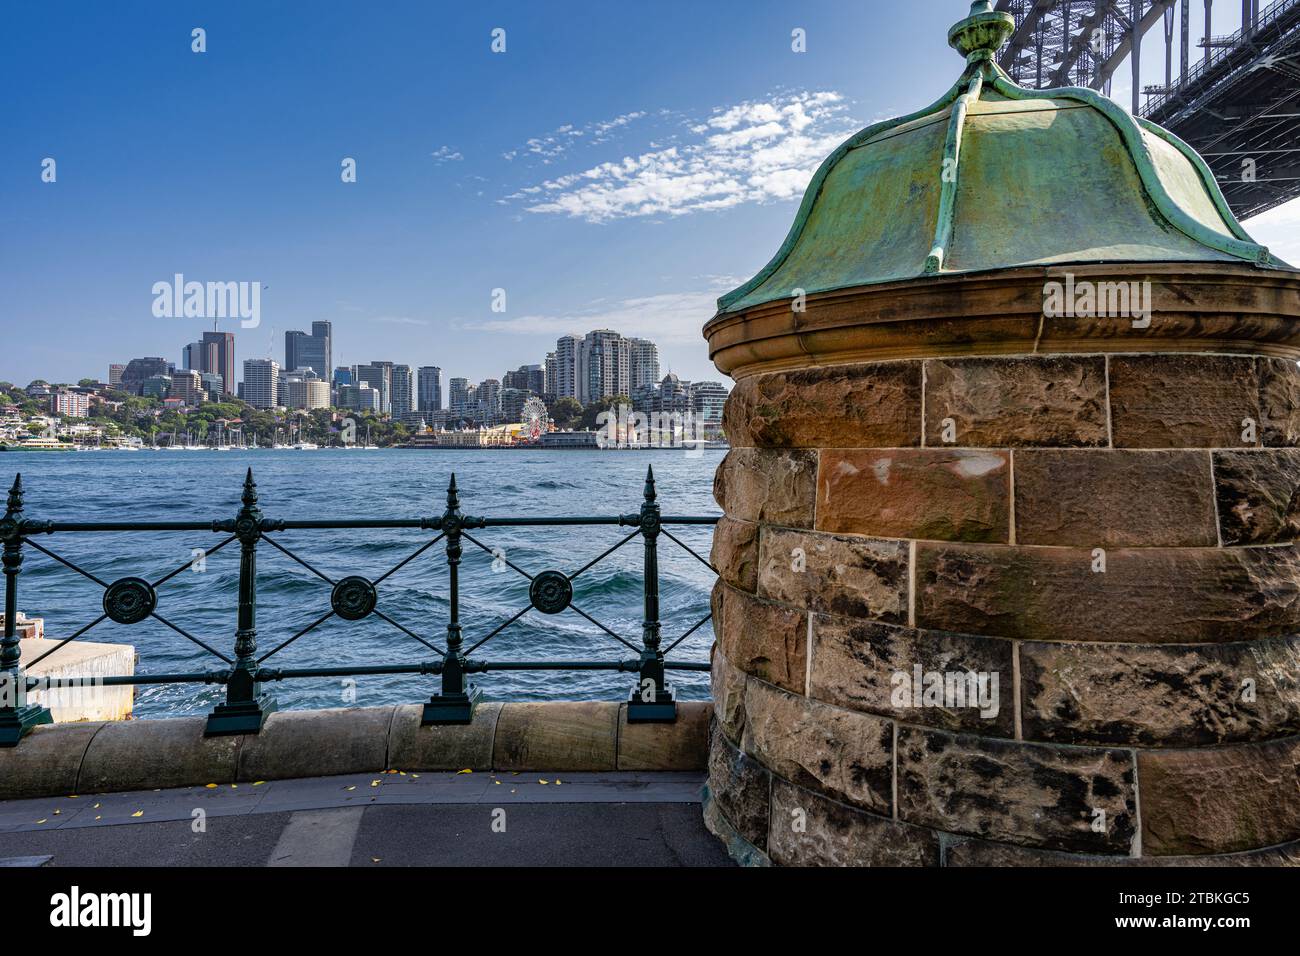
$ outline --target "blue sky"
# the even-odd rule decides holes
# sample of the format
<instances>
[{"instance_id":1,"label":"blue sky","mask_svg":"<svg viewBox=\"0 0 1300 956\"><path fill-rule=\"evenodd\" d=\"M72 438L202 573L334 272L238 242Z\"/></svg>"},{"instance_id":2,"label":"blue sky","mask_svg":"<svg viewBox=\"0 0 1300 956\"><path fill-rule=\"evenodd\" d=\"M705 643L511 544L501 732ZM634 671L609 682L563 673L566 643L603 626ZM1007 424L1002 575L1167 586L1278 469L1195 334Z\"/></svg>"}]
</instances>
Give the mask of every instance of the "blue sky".
<instances>
[{"instance_id":1,"label":"blue sky","mask_svg":"<svg viewBox=\"0 0 1300 956\"><path fill-rule=\"evenodd\" d=\"M840 140L871 121L914 110L945 90L963 66L945 42L946 29L967 10L966 0L669 3L55 3L9 7L0 49L4 128L0 157L0 380L103 378L109 362L156 354L180 362L180 349L210 322L153 317L151 285L180 271L188 279L263 283L261 327L235 330L237 358L283 357L283 332L324 318L334 322L336 365L381 360L434 365L476 381L543 358L559 333L609 327L659 340L663 364L687 378L716 378L699 333L717 295L757 272L782 241L812 169ZM1247 226L1281 255L1300 261L1300 204L1291 204ZM356 159L357 183L341 182L340 162ZM206 29L207 53L190 51L194 27ZM57 161L57 183L39 179L44 157ZM791 52L794 28L806 30L807 53ZM505 29L506 52L491 52L493 28ZM506 290L506 312L491 311L493 289Z\"/></svg>"}]
</instances>

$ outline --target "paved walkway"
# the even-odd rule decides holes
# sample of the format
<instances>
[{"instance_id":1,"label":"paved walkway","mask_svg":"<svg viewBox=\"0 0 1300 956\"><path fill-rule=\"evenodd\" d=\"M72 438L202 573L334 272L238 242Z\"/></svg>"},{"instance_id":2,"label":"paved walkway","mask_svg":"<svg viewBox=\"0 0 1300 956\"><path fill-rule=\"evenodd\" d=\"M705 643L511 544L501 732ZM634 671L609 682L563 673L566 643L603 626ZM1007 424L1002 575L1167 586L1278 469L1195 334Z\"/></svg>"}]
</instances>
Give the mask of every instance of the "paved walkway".
<instances>
[{"instance_id":1,"label":"paved walkway","mask_svg":"<svg viewBox=\"0 0 1300 956\"><path fill-rule=\"evenodd\" d=\"M0 801L0 866L322 866L499 865L503 866L622 865L724 866L730 863L719 842L703 827L699 796L702 773L470 773L426 772L353 775L124 793Z\"/></svg>"}]
</instances>

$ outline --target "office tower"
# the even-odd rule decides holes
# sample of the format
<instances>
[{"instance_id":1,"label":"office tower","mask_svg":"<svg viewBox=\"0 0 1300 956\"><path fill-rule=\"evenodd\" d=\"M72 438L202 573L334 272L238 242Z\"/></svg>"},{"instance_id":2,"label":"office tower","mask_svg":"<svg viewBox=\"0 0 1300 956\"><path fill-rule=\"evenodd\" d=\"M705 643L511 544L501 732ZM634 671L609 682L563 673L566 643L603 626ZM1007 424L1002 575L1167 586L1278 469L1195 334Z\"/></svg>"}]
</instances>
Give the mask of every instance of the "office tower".
<instances>
[{"instance_id":1,"label":"office tower","mask_svg":"<svg viewBox=\"0 0 1300 956\"><path fill-rule=\"evenodd\" d=\"M466 378L454 377L449 380L449 399L448 406L450 411L457 416L466 416L469 412L469 397L470 387Z\"/></svg>"},{"instance_id":2,"label":"office tower","mask_svg":"<svg viewBox=\"0 0 1300 956\"><path fill-rule=\"evenodd\" d=\"M629 393L645 385L651 385L659 381L660 377L659 355L657 345L650 340L638 338L628 338L629 362Z\"/></svg>"},{"instance_id":3,"label":"office tower","mask_svg":"<svg viewBox=\"0 0 1300 956\"><path fill-rule=\"evenodd\" d=\"M222 376L223 387L225 394L234 394L235 372L235 357L234 334L226 332L206 332L202 333L201 344L204 348L203 364L199 371L214 372Z\"/></svg>"},{"instance_id":4,"label":"office tower","mask_svg":"<svg viewBox=\"0 0 1300 956\"><path fill-rule=\"evenodd\" d=\"M578 351L577 374L577 398L584 406L605 398L630 394L629 369L629 343L618 333L611 330L594 330L585 336Z\"/></svg>"},{"instance_id":5,"label":"office tower","mask_svg":"<svg viewBox=\"0 0 1300 956\"><path fill-rule=\"evenodd\" d=\"M188 406L197 406L206 397L203 388L202 373L194 369L176 370L173 375L169 397L179 398Z\"/></svg>"},{"instance_id":6,"label":"office tower","mask_svg":"<svg viewBox=\"0 0 1300 956\"><path fill-rule=\"evenodd\" d=\"M378 414L380 408L378 391L365 384L341 384L337 387L339 392L338 403L341 408L360 412Z\"/></svg>"},{"instance_id":7,"label":"office tower","mask_svg":"<svg viewBox=\"0 0 1300 956\"><path fill-rule=\"evenodd\" d=\"M248 404L260 409L270 409L279 406L279 364L272 359L249 359L244 361L243 384L243 398Z\"/></svg>"},{"instance_id":8,"label":"office tower","mask_svg":"<svg viewBox=\"0 0 1300 956\"><path fill-rule=\"evenodd\" d=\"M195 342L186 345L182 352L182 369L203 372L205 348L202 342Z\"/></svg>"},{"instance_id":9,"label":"office tower","mask_svg":"<svg viewBox=\"0 0 1300 956\"><path fill-rule=\"evenodd\" d=\"M556 359L555 383L552 387L556 398L568 397L578 398L577 375L578 356L581 349L582 339L575 335L565 335L558 339L555 355Z\"/></svg>"},{"instance_id":10,"label":"office tower","mask_svg":"<svg viewBox=\"0 0 1300 956\"><path fill-rule=\"evenodd\" d=\"M378 392L380 400L380 414L391 414L392 408L391 390L392 382L392 362L373 362L367 365L357 365L354 369L353 379L356 384L365 383Z\"/></svg>"},{"instance_id":11,"label":"office tower","mask_svg":"<svg viewBox=\"0 0 1300 956\"><path fill-rule=\"evenodd\" d=\"M550 401L554 400L556 388L557 360L556 352L548 352L546 356L544 365L545 385L542 396L545 400Z\"/></svg>"},{"instance_id":12,"label":"office tower","mask_svg":"<svg viewBox=\"0 0 1300 956\"><path fill-rule=\"evenodd\" d=\"M423 412L437 411L442 409L441 392L441 368L434 366L423 366L418 369L418 411Z\"/></svg>"},{"instance_id":13,"label":"office tower","mask_svg":"<svg viewBox=\"0 0 1300 956\"><path fill-rule=\"evenodd\" d=\"M220 401L224 392L223 381L219 374L212 372L200 372L201 386L206 400L214 402Z\"/></svg>"},{"instance_id":14,"label":"office tower","mask_svg":"<svg viewBox=\"0 0 1300 956\"><path fill-rule=\"evenodd\" d=\"M140 395L147 397L153 397L161 400L169 397L172 381L171 376L166 374L159 374L148 377L141 385Z\"/></svg>"},{"instance_id":15,"label":"office tower","mask_svg":"<svg viewBox=\"0 0 1300 956\"><path fill-rule=\"evenodd\" d=\"M324 381L332 368L332 324L328 321L312 323L312 333L300 331L286 331L285 336L285 369L310 368Z\"/></svg>"},{"instance_id":16,"label":"office tower","mask_svg":"<svg viewBox=\"0 0 1300 956\"><path fill-rule=\"evenodd\" d=\"M154 376L169 374L174 367L162 357L145 357L130 360L124 367L119 380L121 389L136 395L142 394L142 387L145 381Z\"/></svg>"},{"instance_id":17,"label":"office tower","mask_svg":"<svg viewBox=\"0 0 1300 956\"><path fill-rule=\"evenodd\" d=\"M117 389L121 387L122 377L126 367L126 364L118 364L114 363L109 365L108 382L111 388Z\"/></svg>"},{"instance_id":18,"label":"office tower","mask_svg":"<svg viewBox=\"0 0 1300 956\"><path fill-rule=\"evenodd\" d=\"M399 421L415 410L415 384L413 371L410 365L396 364L391 367L391 416Z\"/></svg>"}]
</instances>

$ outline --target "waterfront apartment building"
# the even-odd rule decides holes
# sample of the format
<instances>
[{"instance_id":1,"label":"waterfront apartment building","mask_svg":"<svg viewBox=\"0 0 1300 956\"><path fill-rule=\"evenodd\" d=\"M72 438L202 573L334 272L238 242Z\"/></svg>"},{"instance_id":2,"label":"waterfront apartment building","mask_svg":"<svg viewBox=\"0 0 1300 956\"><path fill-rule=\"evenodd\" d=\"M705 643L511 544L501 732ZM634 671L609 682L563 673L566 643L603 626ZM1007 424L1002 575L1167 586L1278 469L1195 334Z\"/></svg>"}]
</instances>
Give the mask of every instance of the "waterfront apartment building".
<instances>
[{"instance_id":1,"label":"waterfront apartment building","mask_svg":"<svg viewBox=\"0 0 1300 956\"><path fill-rule=\"evenodd\" d=\"M417 378L417 410L424 413L442 410L441 368L436 366L423 366L418 369Z\"/></svg>"},{"instance_id":2,"label":"waterfront apartment building","mask_svg":"<svg viewBox=\"0 0 1300 956\"><path fill-rule=\"evenodd\" d=\"M285 332L285 369L311 368L321 380L327 380L332 366L332 323L327 321L312 322L311 332L289 331Z\"/></svg>"},{"instance_id":3,"label":"waterfront apartment building","mask_svg":"<svg viewBox=\"0 0 1300 956\"><path fill-rule=\"evenodd\" d=\"M390 372L391 388L391 406L390 413L394 419L401 421L416 410L416 397L415 378L411 365L393 364Z\"/></svg>"},{"instance_id":4,"label":"waterfront apartment building","mask_svg":"<svg viewBox=\"0 0 1300 956\"><path fill-rule=\"evenodd\" d=\"M546 392L546 371L543 365L533 364L521 366L518 369L504 373L501 383L503 388L511 388L526 391L539 396Z\"/></svg>"},{"instance_id":5,"label":"waterfront apartment building","mask_svg":"<svg viewBox=\"0 0 1300 956\"><path fill-rule=\"evenodd\" d=\"M700 421L709 426L721 426L723 409L729 393L727 389L720 381L702 381L691 384L691 398L694 412Z\"/></svg>"},{"instance_id":6,"label":"waterfront apartment building","mask_svg":"<svg viewBox=\"0 0 1300 956\"><path fill-rule=\"evenodd\" d=\"M280 365L272 359L247 359L243 365L243 399L249 404L258 409L273 409L279 405L279 379Z\"/></svg>"},{"instance_id":7,"label":"waterfront apartment building","mask_svg":"<svg viewBox=\"0 0 1300 956\"><path fill-rule=\"evenodd\" d=\"M577 399L579 395L577 381L578 358L582 345L581 337L574 335L564 335L557 340L555 355L555 368L554 383L551 387L556 398L570 397Z\"/></svg>"},{"instance_id":8,"label":"waterfront apartment building","mask_svg":"<svg viewBox=\"0 0 1300 956\"><path fill-rule=\"evenodd\" d=\"M637 389L647 385L652 385L660 380L660 368L658 347L653 341L640 338L628 338L629 364L629 389L625 394L630 394Z\"/></svg>"},{"instance_id":9,"label":"waterfront apartment building","mask_svg":"<svg viewBox=\"0 0 1300 956\"><path fill-rule=\"evenodd\" d=\"M542 396L546 401L553 401L557 396L556 391L557 361L557 356L556 352L547 352L544 363L545 373L545 390Z\"/></svg>"},{"instance_id":10,"label":"waterfront apartment building","mask_svg":"<svg viewBox=\"0 0 1300 956\"><path fill-rule=\"evenodd\" d=\"M577 372L577 400L585 406L601 399L630 393L629 366L629 345L627 340L617 332L608 329L589 332L583 339L578 353Z\"/></svg>"},{"instance_id":11,"label":"waterfront apartment building","mask_svg":"<svg viewBox=\"0 0 1300 956\"><path fill-rule=\"evenodd\" d=\"M449 395L448 408L453 415L459 417L466 417L470 415L471 389L467 379L462 377L454 377L449 380Z\"/></svg>"},{"instance_id":12,"label":"waterfront apartment building","mask_svg":"<svg viewBox=\"0 0 1300 956\"><path fill-rule=\"evenodd\" d=\"M88 393L73 389L63 388L57 388L49 395L49 413L66 417L83 418L89 416L90 404L90 397Z\"/></svg>"}]
</instances>

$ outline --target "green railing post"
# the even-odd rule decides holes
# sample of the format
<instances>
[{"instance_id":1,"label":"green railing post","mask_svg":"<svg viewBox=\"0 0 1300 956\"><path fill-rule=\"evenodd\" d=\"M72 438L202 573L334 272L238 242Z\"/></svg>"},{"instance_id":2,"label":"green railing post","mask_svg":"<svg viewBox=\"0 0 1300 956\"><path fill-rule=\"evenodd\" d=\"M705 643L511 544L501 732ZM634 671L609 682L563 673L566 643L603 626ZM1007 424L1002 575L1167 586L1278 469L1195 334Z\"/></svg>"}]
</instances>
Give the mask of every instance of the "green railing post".
<instances>
[{"instance_id":1,"label":"green railing post","mask_svg":"<svg viewBox=\"0 0 1300 956\"><path fill-rule=\"evenodd\" d=\"M239 578L237 630L234 650L236 657L226 688L226 701L217 706L207 720L205 736L224 736L259 732L268 715L276 708L274 699L261 692L256 654L256 545L262 533L262 514L258 506L258 494L250 467L244 481L241 509L229 529L239 537L241 549Z\"/></svg>"},{"instance_id":2,"label":"green railing post","mask_svg":"<svg viewBox=\"0 0 1300 956\"><path fill-rule=\"evenodd\" d=\"M449 584L449 616L447 630L446 656L443 662L441 692L432 696L423 709L421 725L468 724L472 722L474 710L481 697L481 691L477 686L467 685L465 666L467 662L461 651L463 640L459 616L459 588L458 571L462 553L461 539L465 518L460 509L454 472L447 490L447 507L441 520L441 530L445 534Z\"/></svg>"},{"instance_id":3,"label":"green railing post","mask_svg":"<svg viewBox=\"0 0 1300 956\"><path fill-rule=\"evenodd\" d=\"M5 580L4 629L0 649L0 747L15 747L21 738L35 726L53 722L49 709L27 701L27 678L20 663L21 655L20 641L17 635L17 579L22 564L23 490L19 473L8 494L6 510L0 522L0 537L3 541L3 572Z\"/></svg>"},{"instance_id":4,"label":"green railing post","mask_svg":"<svg viewBox=\"0 0 1300 956\"><path fill-rule=\"evenodd\" d=\"M676 722L676 706L671 689L665 682L664 658L661 649L661 626L659 617L658 566L657 545L661 527L661 512L658 504L652 466L648 466L644 489L644 499L638 517L644 545L643 591L644 595L643 646L640 657L639 679L630 696L627 716L628 722Z\"/></svg>"}]
</instances>

